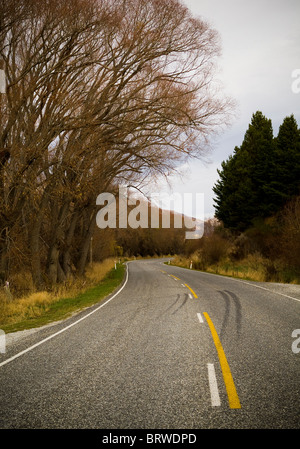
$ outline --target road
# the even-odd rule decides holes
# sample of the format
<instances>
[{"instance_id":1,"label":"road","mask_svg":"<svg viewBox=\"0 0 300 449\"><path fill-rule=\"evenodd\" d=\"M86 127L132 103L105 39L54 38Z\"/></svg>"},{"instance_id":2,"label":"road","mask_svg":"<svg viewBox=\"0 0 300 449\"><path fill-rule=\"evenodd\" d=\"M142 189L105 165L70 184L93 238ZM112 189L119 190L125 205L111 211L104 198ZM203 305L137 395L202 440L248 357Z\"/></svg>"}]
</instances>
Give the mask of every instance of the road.
<instances>
[{"instance_id":1,"label":"road","mask_svg":"<svg viewBox=\"0 0 300 449\"><path fill-rule=\"evenodd\" d=\"M88 429L300 429L300 353L292 351L292 332L300 327L300 287L239 281L235 279L164 265L161 260L131 261L127 267L127 276L121 289L105 301L65 321L30 334L8 346L6 353L0 355L0 392L1 396L0 429L78 428Z\"/></svg>"}]
</instances>

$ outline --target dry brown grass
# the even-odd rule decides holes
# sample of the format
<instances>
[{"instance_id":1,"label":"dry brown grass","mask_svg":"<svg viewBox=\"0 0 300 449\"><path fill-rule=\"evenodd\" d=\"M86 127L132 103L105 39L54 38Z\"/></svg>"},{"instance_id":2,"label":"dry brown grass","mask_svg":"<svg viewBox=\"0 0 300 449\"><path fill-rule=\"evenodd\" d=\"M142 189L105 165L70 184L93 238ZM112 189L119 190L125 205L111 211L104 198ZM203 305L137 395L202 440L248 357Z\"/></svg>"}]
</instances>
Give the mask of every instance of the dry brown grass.
<instances>
[{"instance_id":1,"label":"dry brown grass","mask_svg":"<svg viewBox=\"0 0 300 449\"><path fill-rule=\"evenodd\" d=\"M77 295L89 287L98 283L99 283L114 266L114 259L107 259L100 263L95 263L88 267L85 279L70 280L61 285L57 286L55 290L51 292L44 291L36 292L32 291L32 292L23 296L15 298L11 295L7 295L4 290L0 292L0 325L12 323L25 319L41 316L44 312L48 310L49 305L54 302L66 297L72 297ZM22 278L20 274L18 278L22 283L27 285L28 278L27 274L22 281ZM30 284L30 290L33 290L33 286Z\"/></svg>"},{"instance_id":2,"label":"dry brown grass","mask_svg":"<svg viewBox=\"0 0 300 449\"><path fill-rule=\"evenodd\" d=\"M281 261L272 261L264 257L259 253L248 254L246 257L238 261L233 261L228 257L221 259L218 263L212 264L204 264L200 253L196 252L188 258L183 256L175 256L172 261L172 264L186 268L190 268L190 264L192 260L192 268L211 273L260 282L277 282L284 283L299 284L299 278L292 272L287 269Z\"/></svg>"},{"instance_id":3,"label":"dry brown grass","mask_svg":"<svg viewBox=\"0 0 300 449\"><path fill-rule=\"evenodd\" d=\"M115 259L113 258L109 258L100 263L95 263L87 267L86 275L87 279L88 279L94 283L100 282L113 267L114 269Z\"/></svg>"}]
</instances>

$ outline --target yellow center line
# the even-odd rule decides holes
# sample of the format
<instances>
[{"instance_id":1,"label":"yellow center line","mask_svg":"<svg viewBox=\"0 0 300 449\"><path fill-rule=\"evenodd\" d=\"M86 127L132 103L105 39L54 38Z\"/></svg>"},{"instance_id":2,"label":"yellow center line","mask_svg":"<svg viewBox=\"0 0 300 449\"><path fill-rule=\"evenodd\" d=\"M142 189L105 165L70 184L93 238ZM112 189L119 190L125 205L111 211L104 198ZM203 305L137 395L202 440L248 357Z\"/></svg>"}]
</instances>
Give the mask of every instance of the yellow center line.
<instances>
[{"instance_id":1,"label":"yellow center line","mask_svg":"<svg viewBox=\"0 0 300 449\"><path fill-rule=\"evenodd\" d=\"M199 298L198 297L194 291L186 284L184 285L191 291L195 298Z\"/></svg>"},{"instance_id":2,"label":"yellow center line","mask_svg":"<svg viewBox=\"0 0 300 449\"><path fill-rule=\"evenodd\" d=\"M199 298L198 297L196 294L189 285L185 284L184 284L191 292L195 298ZM174 275L170 274L169 274L169 276L170 276L177 280L182 280ZM165 271L161 270L160 270L161 272L166 273Z\"/></svg>"},{"instance_id":3,"label":"yellow center line","mask_svg":"<svg viewBox=\"0 0 300 449\"><path fill-rule=\"evenodd\" d=\"M230 368L225 355L221 342L214 326L208 314L205 311L204 314L210 328L213 339L217 350L225 384L227 392L229 403L230 408L237 409L242 408L238 397L233 379L231 373Z\"/></svg>"},{"instance_id":4,"label":"yellow center line","mask_svg":"<svg viewBox=\"0 0 300 449\"><path fill-rule=\"evenodd\" d=\"M173 275L169 275L171 276L175 279L177 280L181 280L179 278Z\"/></svg>"}]
</instances>

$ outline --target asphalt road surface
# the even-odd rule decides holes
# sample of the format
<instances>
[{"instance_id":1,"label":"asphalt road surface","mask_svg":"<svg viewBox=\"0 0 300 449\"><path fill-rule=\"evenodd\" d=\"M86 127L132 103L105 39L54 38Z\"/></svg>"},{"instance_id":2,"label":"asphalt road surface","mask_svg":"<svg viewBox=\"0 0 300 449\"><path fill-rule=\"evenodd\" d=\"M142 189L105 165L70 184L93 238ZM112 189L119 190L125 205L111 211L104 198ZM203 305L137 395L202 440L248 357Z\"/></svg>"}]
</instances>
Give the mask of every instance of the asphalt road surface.
<instances>
[{"instance_id":1,"label":"asphalt road surface","mask_svg":"<svg viewBox=\"0 0 300 449\"><path fill-rule=\"evenodd\" d=\"M300 344L291 334L300 327L300 287L284 285L247 282L166 265L160 259L128 262L127 276L121 288L106 300L67 320L32 333L8 345L5 354L0 354L0 429L57 429L61 428L98 429L300 429Z\"/></svg>"}]
</instances>

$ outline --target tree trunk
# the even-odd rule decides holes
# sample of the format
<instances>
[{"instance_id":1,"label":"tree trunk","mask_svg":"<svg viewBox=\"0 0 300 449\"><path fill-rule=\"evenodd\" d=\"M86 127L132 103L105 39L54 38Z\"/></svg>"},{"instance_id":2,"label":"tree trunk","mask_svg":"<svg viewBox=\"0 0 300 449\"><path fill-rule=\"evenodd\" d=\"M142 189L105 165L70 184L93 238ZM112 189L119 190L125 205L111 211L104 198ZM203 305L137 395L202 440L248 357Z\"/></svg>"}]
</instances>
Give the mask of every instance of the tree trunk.
<instances>
[{"instance_id":1,"label":"tree trunk","mask_svg":"<svg viewBox=\"0 0 300 449\"><path fill-rule=\"evenodd\" d=\"M0 234L0 280L4 281L7 280L9 272L9 250L8 245L8 227L4 228Z\"/></svg>"},{"instance_id":2,"label":"tree trunk","mask_svg":"<svg viewBox=\"0 0 300 449\"><path fill-rule=\"evenodd\" d=\"M56 244L52 246L52 247L49 254L48 267L48 274L51 285L55 285L56 284L58 280L58 276L59 250L57 244Z\"/></svg>"},{"instance_id":3,"label":"tree trunk","mask_svg":"<svg viewBox=\"0 0 300 449\"><path fill-rule=\"evenodd\" d=\"M40 253L40 246L39 242L40 238L41 216L38 220L31 233L30 241L31 263L31 270L33 282L35 286L38 290L42 287L41 264Z\"/></svg>"},{"instance_id":4,"label":"tree trunk","mask_svg":"<svg viewBox=\"0 0 300 449\"><path fill-rule=\"evenodd\" d=\"M71 222L68 231L65 243L65 249L62 256L62 267L65 274L67 278L71 277L72 275L72 260L71 253L72 243L76 227L78 221L79 215L78 211L76 211L73 215L71 219Z\"/></svg>"},{"instance_id":5,"label":"tree trunk","mask_svg":"<svg viewBox=\"0 0 300 449\"><path fill-rule=\"evenodd\" d=\"M96 224L96 219L95 219L97 211L93 210L91 213L89 221L89 225L87 230L84 234L80 252L80 258L77 266L78 268L78 273L79 275L83 275L86 267L91 241L92 236L93 236Z\"/></svg>"},{"instance_id":6,"label":"tree trunk","mask_svg":"<svg viewBox=\"0 0 300 449\"><path fill-rule=\"evenodd\" d=\"M67 278L66 277L60 263L61 250L64 246L65 228L64 230L65 222L70 206L70 202L66 201L60 208L59 216L57 220L53 225L53 236L52 243L49 249L48 256L47 269L50 283L53 285L58 282L63 281Z\"/></svg>"},{"instance_id":7,"label":"tree trunk","mask_svg":"<svg viewBox=\"0 0 300 449\"><path fill-rule=\"evenodd\" d=\"M36 288L38 289L42 288L43 284L42 279L41 256L40 243L40 236L41 230L44 211L48 203L49 197L49 189L45 189L40 205L38 212L35 216L35 219L31 226L29 242L30 249L31 255L31 272L33 281Z\"/></svg>"}]
</instances>

